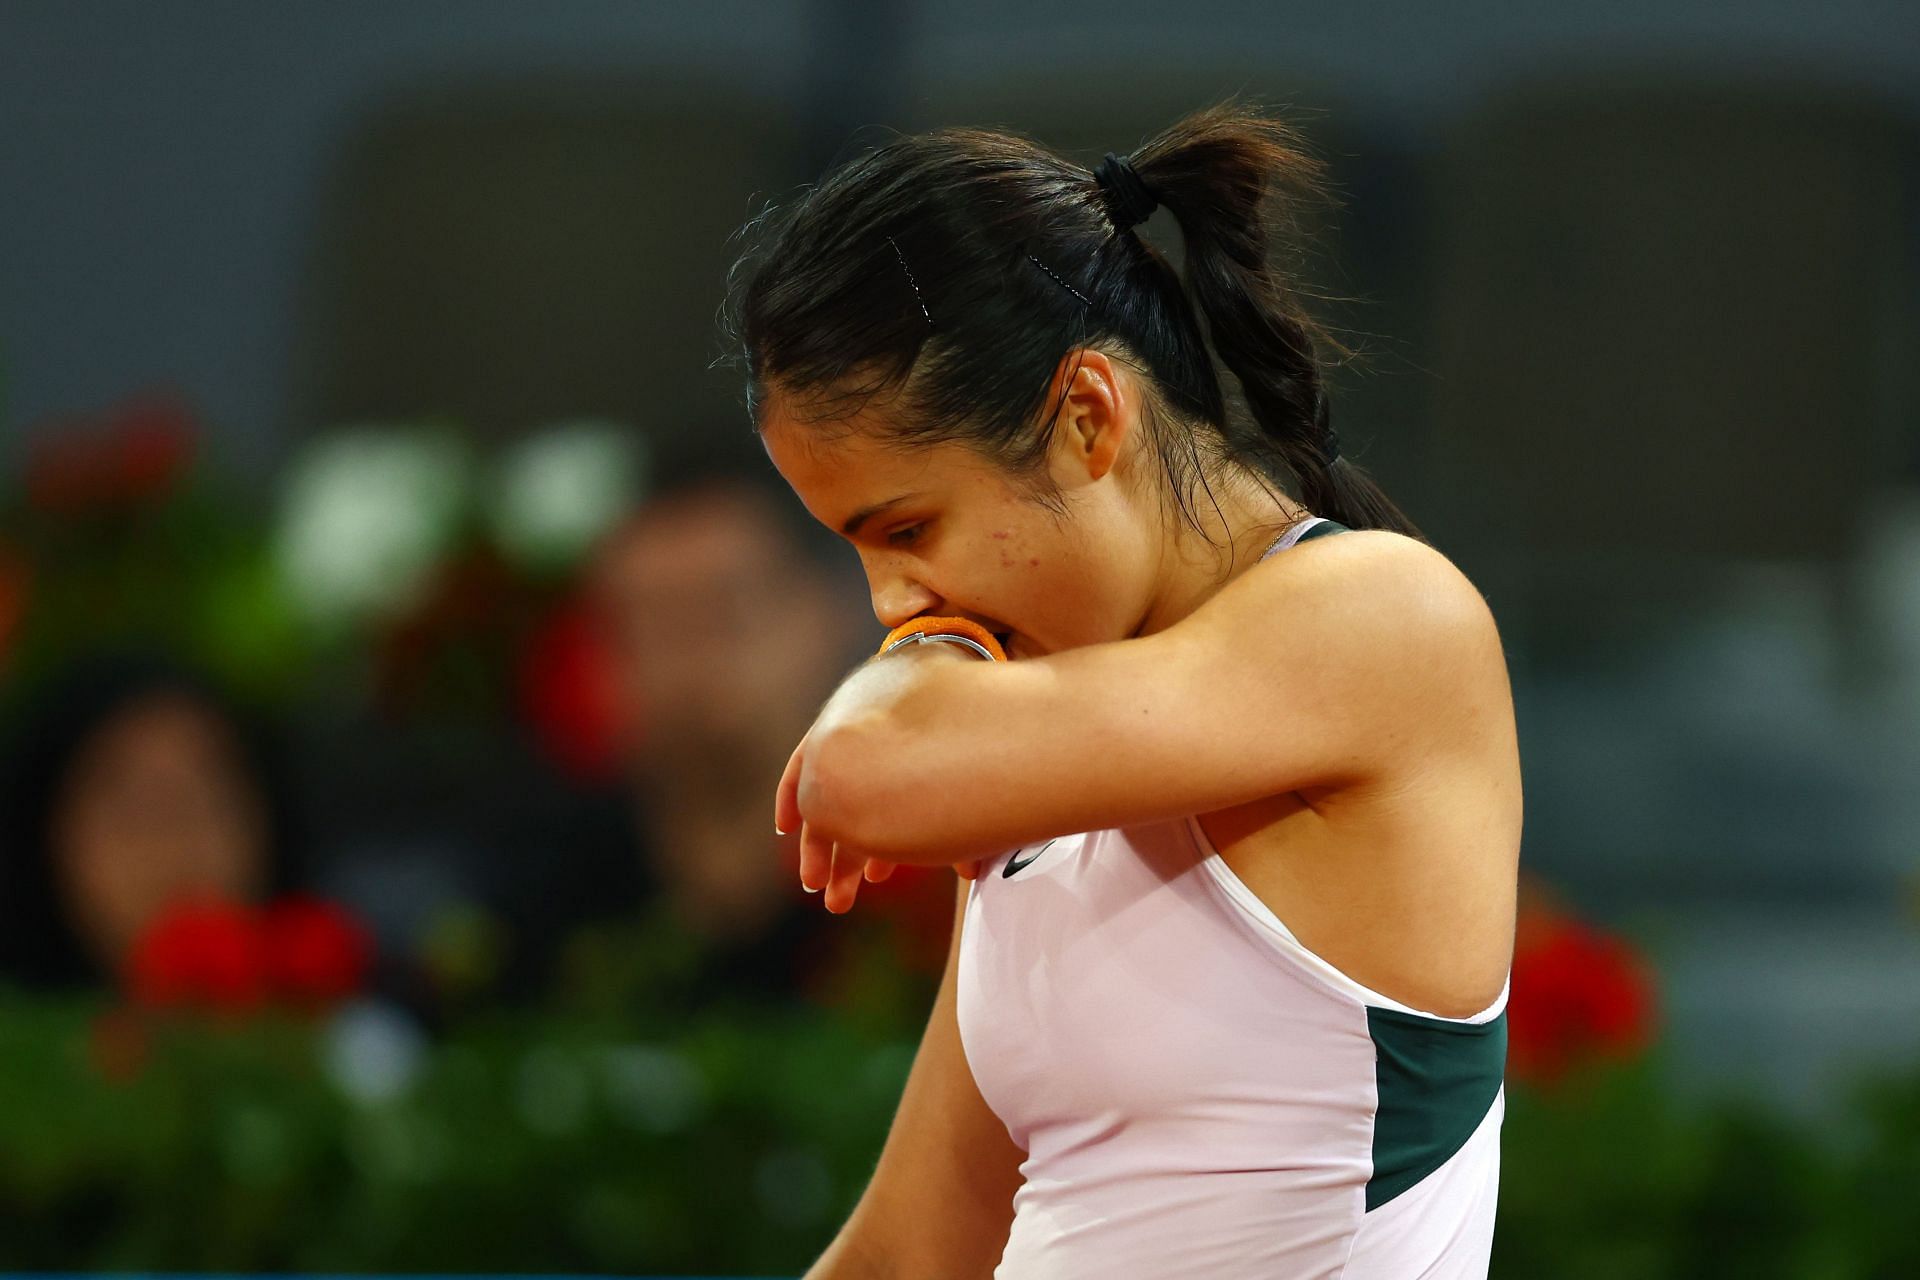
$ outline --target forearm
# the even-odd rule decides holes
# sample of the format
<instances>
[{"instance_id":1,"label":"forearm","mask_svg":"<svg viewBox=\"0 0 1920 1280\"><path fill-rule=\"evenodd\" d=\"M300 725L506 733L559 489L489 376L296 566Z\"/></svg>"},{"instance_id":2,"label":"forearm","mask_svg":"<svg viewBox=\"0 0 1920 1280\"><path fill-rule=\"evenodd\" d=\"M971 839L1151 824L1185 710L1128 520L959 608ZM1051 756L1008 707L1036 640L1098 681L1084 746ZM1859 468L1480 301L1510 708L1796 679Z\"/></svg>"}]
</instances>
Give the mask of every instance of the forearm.
<instances>
[{"instance_id":1,"label":"forearm","mask_svg":"<svg viewBox=\"0 0 1920 1280\"><path fill-rule=\"evenodd\" d=\"M883 1255L867 1246L850 1222L837 1236L816 1262L804 1274L801 1280L895 1280L900 1270Z\"/></svg>"},{"instance_id":2,"label":"forearm","mask_svg":"<svg viewBox=\"0 0 1920 1280\"><path fill-rule=\"evenodd\" d=\"M939 679L941 672L962 664L983 662L955 645L937 644L907 645L867 660L849 674L823 705L815 720L815 734L829 734L837 729L887 717L925 690L930 681Z\"/></svg>"}]
</instances>

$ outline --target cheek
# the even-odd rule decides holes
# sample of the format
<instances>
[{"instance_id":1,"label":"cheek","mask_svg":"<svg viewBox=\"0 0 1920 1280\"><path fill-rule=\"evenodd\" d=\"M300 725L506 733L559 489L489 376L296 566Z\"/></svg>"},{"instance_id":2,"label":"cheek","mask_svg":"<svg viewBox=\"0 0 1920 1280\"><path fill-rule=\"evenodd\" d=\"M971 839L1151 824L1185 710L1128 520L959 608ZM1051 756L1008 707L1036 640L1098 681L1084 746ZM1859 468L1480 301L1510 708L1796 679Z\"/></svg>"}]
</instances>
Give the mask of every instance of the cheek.
<instances>
[{"instance_id":1,"label":"cheek","mask_svg":"<svg viewBox=\"0 0 1920 1280\"><path fill-rule=\"evenodd\" d=\"M1041 561L1036 557L1026 556L1026 551L1020 546L1014 531L1003 529L993 531L991 536L998 559L999 568L1003 570L1011 570L1017 567L1024 555L1029 567L1037 568Z\"/></svg>"},{"instance_id":2,"label":"cheek","mask_svg":"<svg viewBox=\"0 0 1920 1280\"><path fill-rule=\"evenodd\" d=\"M976 607L982 612L1055 643L1079 642L1087 637L1080 634L1089 624L1097 631L1104 625L1099 613L1104 603L1098 565L1090 561L1084 548L1076 548L1069 541L1015 528L994 528L986 545L991 549L982 560L992 576L979 585L991 592L991 597L980 600Z\"/></svg>"},{"instance_id":3,"label":"cheek","mask_svg":"<svg viewBox=\"0 0 1920 1280\"><path fill-rule=\"evenodd\" d=\"M1002 574L1013 575L1022 580L1028 580L1039 574L1047 563L1059 559L1034 536L1015 529L999 528L992 531L990 544L993 561Z\"/></svg>"}]
</instances>

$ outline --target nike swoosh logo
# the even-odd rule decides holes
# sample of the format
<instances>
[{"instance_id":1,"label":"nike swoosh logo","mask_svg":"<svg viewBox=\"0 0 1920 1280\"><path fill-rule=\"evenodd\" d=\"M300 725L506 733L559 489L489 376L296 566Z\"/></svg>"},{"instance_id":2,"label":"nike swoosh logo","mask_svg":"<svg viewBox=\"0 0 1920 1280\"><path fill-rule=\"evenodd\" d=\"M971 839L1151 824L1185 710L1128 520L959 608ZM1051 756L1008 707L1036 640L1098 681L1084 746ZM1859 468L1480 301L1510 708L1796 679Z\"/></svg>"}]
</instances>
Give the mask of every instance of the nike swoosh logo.
<instances>
[{"instance_id":1,"label":"nike swoosh logo","mask_svg":"<svg viewBox=\"0 0 1920 1280\"><path fill-rule=\"evenodd\" d=\"M1002 872L1002 878L1009 878L1036 860L1055 840L1050 840L1026 859L1010 858Z\"/></svg>"}]
</instances>

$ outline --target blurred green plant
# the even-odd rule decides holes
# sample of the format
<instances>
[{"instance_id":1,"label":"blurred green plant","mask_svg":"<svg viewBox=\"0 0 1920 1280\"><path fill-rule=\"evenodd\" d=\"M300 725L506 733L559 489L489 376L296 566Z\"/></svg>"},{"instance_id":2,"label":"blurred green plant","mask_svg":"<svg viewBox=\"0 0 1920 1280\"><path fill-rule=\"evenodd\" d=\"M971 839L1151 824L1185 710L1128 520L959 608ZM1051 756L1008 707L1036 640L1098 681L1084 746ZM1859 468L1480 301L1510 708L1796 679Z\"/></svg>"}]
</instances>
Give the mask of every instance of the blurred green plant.
<instances>
[{"instance_id":1,"label":"blurred green plant","mask_svg":"<svg viewBox=\"0 0 1920 1280\"><path fill-rule=\"evenodd\" d=\"M433 1042L418 1038L372 1088L346 1064L386 1055L373 1006L351 1005L333 1018L144 1016L101 1002L2 996L0 1014L0 1254L18 1267L64 1269L537 1270L799 1273L849 1212L875 1160L913 1052L910 1037L822 1012L716 1011L645 1033L601 1015L486 1015ZM1495 1277L1893 1277L1917 1274L1910 1214L1920 1140L1920 1071L1864 1087L1851 1115L1863 1139L1853 1142L1731 1102L1683 1108L1647 1063L1595 1066L1546 1090L1520 1085L1509 1092Z\"/></svg>"},{"instance_id":2,"label":"blurred green plant","mask_svg":"<svg viewBox=\"0 0 1920 1280\"><path fill-rule=\"evenodd\" d=\"M161 645L221 675L237 692L264 697L279 695L295 680L311 655L304 632L259 531L267 515L245 494L200 465L201 427L180 391L160 386L130 396L94 415L68 417L40 424L17 482L0 494L0 671L23 687L80 651L118 645Z\"/></svg>"},{"instance_id":3,"label":"blurred green plant","mask_svg":"<svg viewBox=\"0 0 1920 1280\"><path fill-rule=\"evenodd\" d=\"M437 1041L391 1007L361 1001L328 1016L143 1013L103 1000L51 1000L0 991L0 1255L10 1267L56 1269L801 1271L849 1211L878 1155L929 1000L952 903L942 890L861 923L817 974L817 1006L781 1013L716 1005L700 989L699 945L666 915L579 933L562 964L562 1008L540 1015L485 1012L484 993L506 942L484 913L445 915L420 946L454 1023ZM333 436L296 464L279 514L195 466L199 430L176 397L146 395L42 431L19 485L0 497L0 673L23 686L85 645L124 639L171 644L245 692L280 700L330 679L327 663L360 664L384 709L491 723L515 710L585 740L594 728L578 627L554 607L558 579L644 478L646 461L603 424L579 424L518 450L489 491L451 428L435 425ZM1909 1225L1920 1187L1920 1070L1863 1084L1844 1124L1811 1129L1742 1103L1680 1104L1646 1055L1655 1017L1649 978L1631 949L1551 911L1523 918L1510 1007L1514 1051L1493 1268L1496 1277L1920 1277L1920 1234ZM514 679L524 653L556 680Z\"/></svg>"},{"instance_id":4,"label":"blurred green plant","mask_svg":"<svg viewBox=\"0 0 1920 1280\"><path fill-rule=\"evenodd\" d=\"M365 1011L354 1005L334 1019L141 1017L99 1002L48 1001L7 994L0 1004L0 1241L10 1267L59 1269L446 1270L798 1271L858 1197L912 1058L910 1044L813 1015L703 1018L664 1039L614 1033L598 1022L502 1015L476 1022L427 1049L395 1088L357 1089L340 1074L338 1040Z\"/></svg>"},{"instance_id":5,"label":"blurred green plant","mask_svg":"<svg viewBox=\"0 0 1920 1280\"><path fill-rule=\"evenodd\" d=\"M1920 1191L1909 1156L1903 1191L1878 1192L1879 1212L1860 1212L1858 1204L1877 1202L1863 1161L1873 1157L1899 1166L1901 1147L1847 1145L1840 1129L1807 1130L1746 1099L1683 1103L1666 1087L1658 1053L1655 969L1632 942L1569 915L1548 886L1524 876L1511 982L1507 1113L1503 1130L1501 1186L1491 1276L1508 1280L1740 1276L1805 1280L1920 1275L1886 1263L1902 1256L1905 1214L1890 1202ZM1888 1082L1854 1104L1855 1127L1877 1136L1902 1132L1920 1138L1920 1108L1900 1110L1920 1098L1920 1069L1910 1079Z\"/></svg>"},{"instance_id":6,"label":"blurred green plant","mask_svg":"<svg viewBox=\"0 0 1920 1280\"><path fill-rule=\"evenodd\" d=\"M645 436L620 424L594 420L550 423L498 457L481 455L459 423L444 419L342 426L315 437L291 456L274 486L243 485L203 455L205 430L183 390L159 384L96 411L52 417L33 425L21 474L0 484L0 702L21 697L79 655L103 649L157 650L190 663L254 706L369 715L387 722L430 722L456 733L489 735L521 719L569 774L605 776L614 726L599 653L580 624L572 579L598 539L644 498L649 469Z\"/></svg>"},{"instance_id":7,"label":"blurred green plant","mask_svg":"<svg viewBox=\"0 0 1920 1280\"><path fill-rule=\"evenodd\" d=\"M1496 1277L1616 1278L1789 1277L1801 1280L1875 1274L1846 1264L1848 1256L1834 1220L1837 1169L1831 1151L1770 1114L1735 1101L1688 1108L1669 1097L1654 1061L1644 1060L1625 1067L1594 1067L1547 1090L1510 1084L1492 1275Z\"/></svg>"}]
</instances>

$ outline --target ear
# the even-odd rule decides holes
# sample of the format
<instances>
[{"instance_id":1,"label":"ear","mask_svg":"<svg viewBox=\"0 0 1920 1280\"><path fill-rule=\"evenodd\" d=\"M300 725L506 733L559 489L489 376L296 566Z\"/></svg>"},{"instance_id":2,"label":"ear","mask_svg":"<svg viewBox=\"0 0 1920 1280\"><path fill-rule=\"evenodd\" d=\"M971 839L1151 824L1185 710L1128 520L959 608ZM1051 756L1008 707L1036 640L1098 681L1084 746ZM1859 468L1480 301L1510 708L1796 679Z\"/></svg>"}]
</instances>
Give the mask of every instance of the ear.
<instances>
[{"instance_id":1,"label":"ear","mask_svg":"<svg viewBox=\"0 0 1920 1280\"><path fill-rule=\"evenodd\" d=\"M1117 466L1138 427L1138 401L1136 384L1104 352L1082 347L1067 351L1050 382L1048 408L1059 407L1049 454L1055 483L1065 490L1099 480Z\"/></svg>"}]
</instances>

